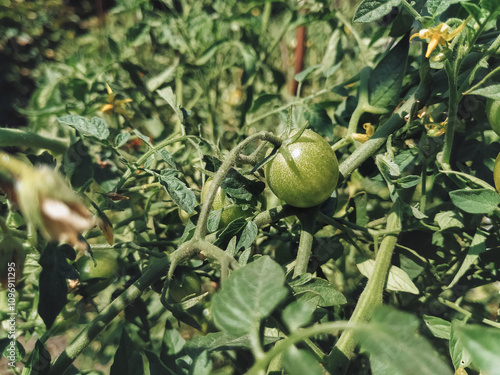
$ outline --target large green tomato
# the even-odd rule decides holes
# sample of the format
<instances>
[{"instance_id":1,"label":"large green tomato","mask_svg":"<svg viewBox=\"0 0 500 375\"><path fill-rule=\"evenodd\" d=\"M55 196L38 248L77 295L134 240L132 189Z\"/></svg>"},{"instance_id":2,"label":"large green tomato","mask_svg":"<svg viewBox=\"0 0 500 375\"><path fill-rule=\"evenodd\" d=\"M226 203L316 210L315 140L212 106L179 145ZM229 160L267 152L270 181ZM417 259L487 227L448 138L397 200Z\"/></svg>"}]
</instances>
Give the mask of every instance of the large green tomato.
<instances>
[{"instance_id":1,"label":"large green tomato","mask_svg":"<svg viewBox=\"0 0 500 375\"><path fill-rule=\"evenodd\" d=\"M500 193L500 153L499 153L496 158L494 168L494 180L495 186L498 192Z\"/></svg>"},{"instance_id":2,"label":"large green tomato","mask_svg":"<svg viewBox=\"0 0 500 375\"><path fill-rule=\"evenodd\" d=\"M266 176L269 187L276 196L292 206L305 208L315 206L323 202L329 197L336 187L339 175L339 168L337 158L326 140L308 128L295 142L288 145L290 160L286 160L282 150L280 149L274 159L266 165Z\"/></svg>"},{"instance_id":3,"label":"large green tomato","mask_svg":"<svg viewBox=\"0 0 500 375\"><path fill-rule=\"evenodd\" d=\"M487 99L486 106L486 111L487 117L492 128L499 136L500 134L500 100L495 101L491 99Z\"/></svg>"},{"instance_id":4,"label":"large green tomato","mask_svg":"<svg viewBox=\"0 0 500 375\"><path fill-rule=\"evenodd\" d=\"M94 250L93 255L97 265L94 265L94 261L89 257L85 256L77 260L74 264L80 275L80 280L83 291L88 295L91 296L95 295L107 287L116 276L118 272L119 268L118 262L115 255L109 250Z\"/></svg>"},{"instance_id":5,"label":"large green tomato","mask_svg":"<svg viewBox=\"0 0 500 375\"><path fill-rule=\"evenodd\" d=\"M241 217L245 217L249 216L250 210L245 211L238 205L230 201L225 192L221 187L219 187L216 194L212 207L215 211L216 210L222 209L221 217L220 219L219 228L225 227L231 222L236 219ZM201 204L207 199L209 190L212 182L212 178L208 178L202 190L201 197Z\"/></svg>"}]
</instances>

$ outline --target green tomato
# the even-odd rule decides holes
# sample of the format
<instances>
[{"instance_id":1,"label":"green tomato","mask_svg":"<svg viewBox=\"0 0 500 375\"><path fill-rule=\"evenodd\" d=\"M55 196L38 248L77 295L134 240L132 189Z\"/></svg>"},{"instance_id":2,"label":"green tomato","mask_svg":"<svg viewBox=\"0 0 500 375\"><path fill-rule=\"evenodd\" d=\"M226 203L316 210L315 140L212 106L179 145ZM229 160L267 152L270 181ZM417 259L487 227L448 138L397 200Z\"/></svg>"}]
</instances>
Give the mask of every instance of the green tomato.
<instances>
[{"instance_id":1,"label":"green tomato","mask_svg":"<svg viewBox=\"0 0 500 375\"><path fill-rule=\"evenodd\" d=\"M492 128L495 132L496 133L500 136L500 100L495 101L491 99L487 99L486 106L486 111L487 117Z\"/></svg>"},{"instance_id":2,"label":"green tomato","mask_svg":"<svg viewBox=\"0 0 500 375\"><path fill-rule=\"evenodd\" d=\"M494 168L494 180L495 186L498 192L500 193L500 153L499 153L496 158Z\"/></svg>"},{"instance_id":3,"label":"green tomato","mask_svg":"<svg viewBox=\"0 0 500 375\"><path fill-rule=\"evenodd\" d=\"M312 130L306 129L296 142L288 145L289 160L286 159L286 151L280 149L274 159L266 165L266 176L269 187L276 196L292 206L306 208L318 205L327 199L336 187L339 175L339 168L337 158L326 140Z\"/></svg>"},{"instance_id":4,"label":"green tomato","mask_svg":"<svg viewBox=\"0 0 500 375\"><path fill-rule=\"evenodd\" d=\"M177 267L176 271L174 276L170 282L169 287L169 293L173 300L179 303L185 298L191 295L195 294L196 296L201 294L201 280L197 273L186 267Z\"/></svg>"},{"instance_id":5,"label":"green tomato","mask_svg":"<svg viewBox=\"0 0 500 375\"><path fill-rule=\"evenodd\" d=\"M87 295L92 296L97 294L108 286L118 273L119 267L115 254L108 250L97 250L93 252L96 265L94 265L94 261L89 257L85 256L77 260L74 264L80 275L80 280L83 290Z\"/></svg>"},{"instance_id":6,"label":"green tomato","mask_svg":"<svg viewBox=\"0 0 500 375\"><path fill-rule=\"evenodd\" d=\"M241 217L245 217L249 216L250 210L245 211L238 205L232 202L227 196L224 190L220 186L218 189L212 206L213 210L217 210L222 209L222 211L219 225L219 229L227 226L231 222L236 219ZM201 203L205 202L208 196L208 193L212 182L212 178L208 178L202 190L201 197Z\"/></svg>"}]
</instances>

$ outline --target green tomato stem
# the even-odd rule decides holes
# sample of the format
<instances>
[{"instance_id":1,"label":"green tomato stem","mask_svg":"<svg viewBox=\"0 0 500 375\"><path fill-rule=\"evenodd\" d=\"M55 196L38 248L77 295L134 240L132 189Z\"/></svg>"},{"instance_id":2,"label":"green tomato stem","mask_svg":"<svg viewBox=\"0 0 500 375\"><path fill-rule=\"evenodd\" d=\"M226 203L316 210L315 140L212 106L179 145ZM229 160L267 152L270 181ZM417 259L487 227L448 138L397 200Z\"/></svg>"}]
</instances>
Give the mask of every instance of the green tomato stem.
<instances>
[{"instance_id":1,"label":"green tomato stem","mask_svg":"<svg viewBox=\"0 0 500 375\"><path fill-rule=\"evenodd\" d=\"M0 128L0 147L18 146L23 147L40 148L48 150L56 154L61 154L66 152L68 148L68 141L56 138L48 138L35 133L25 131L17 129Z\"/></svg>"},{"instance_id":2,"label":"green tomato stem","mask_svg":"<svg viewBox=\"0 0 500 375\"><path fill-rule=\"evenodd\" d=\"M376 153L385 143L389 135L393 133L402 126L405 122L404 118L406 114L410 113L413 106L419 102L424 103L430 91L429 67L427 59L423 61L421 76L422 74L421 82L417 89L406 101L385 123L379 126L375 134L351 154L345 161L340 164L339 169L341 175L346 178L355 170L367 159Z\"/></svg>"},{"instance_id":3,"label":"green tomato stem","mask_svg":"<svg viewBox=\"0 0 500 375\"><path fill-rule=\"evenodd\" d=\"M298 251L294 271L293 277L296 278L307 272L307 268L312 251L311 251L313 242L316 217L319 210L319 205L301 210L297 215L302 226Z\"/></svg>"},{"instance_id":4,"label":"green tomato stem","mask_svg":"<svg viewBox=\"0 0 500 375\"><path fill-rule=\"evenodd\" d=\"M272 359L276 357L292 346L299 342L303 341L308 338L322 334L331 334L336 331L355 327L350 322L340 321L335 322L331 322L316 324L293 333L283 340L279 342L279 345L275 345L271 350L267 351L263 357L255 362L255 363L245 375L257 375L262 373L268 366Z\"/></svg>"},{"instance_id":5,"label":"green tomato stem","mask_svg":"<svg viewBox=\"0 0 500 375\"><path fill-rule=\"evenodd\" d=\"M139 167L152 155L158 152L165 147L174 143L179 142L193 138L192 136L181 136L177 138L169 138L161 142L156 146L151 147L150 149L135 162L133 167L129 166L127 170L120 179L114 189L116 191L123 187L128 180L128 179L132 177L133 172Z\"/></svg>"},{"instance_id":6,"label":"green tomato stem","mask_svg":"<svg viewBox=\"0 0 500 375\"><path fill-rule=\"evenodd\" d=\"M457 114L458 110L459 94L457 90L457 84L456 69L447 61L445 65L445 69L448 77L449 91L448 117L448 121L446 129L443 149L441 157L441 166L446 171L451 171L450 161L455 131L458 120Z\"/></svg>"},{"instance_id":7,"label":"green tomato stem","mask_svg":"<svg viewBox=\"0 0 500 375\"><path fill-rule=\"evenodd\" d=\"M401 3L406 10L420 23L422 24L422 18L420 14L416 11L408 1L404 0Z\"/></svg>"},{"instance_id":8,"label":"green tomato stem","mask_svg":"<svg viewBox=\"0 0 500 375\"><path fill-rule=\"evenodd\" d=\"M350 324L354 325L368 321L376 307L382 304L382 297L391 262L392 255L397 241L397 236L401 229L401 222L397 202L393 207L388 216L386 230L390 233L385 236L382 241L376 258L374 270L356 305L355 309L349 321ZM342 334L334 349L327 357L327 370L334 374L340 375L345 373L347 369L349 361L353 356L356 345L353 330L346 330Z\"/></svg>"},{"instance_id":9,"label":"green tomato stem","mask_svg":"<svg viewBox=\"0 0 500 375\"><path fill-rule=\"evenodd\" d=\"M358 101L357 106L352 114L349 122L348 131L347 135L349 136L356 132L360 118L365 111L365 106L369 106L368 80L371 72L371 68L366 67L361 70L360 75L360 84L358 92Z\"/></svg>"}]
</instances>

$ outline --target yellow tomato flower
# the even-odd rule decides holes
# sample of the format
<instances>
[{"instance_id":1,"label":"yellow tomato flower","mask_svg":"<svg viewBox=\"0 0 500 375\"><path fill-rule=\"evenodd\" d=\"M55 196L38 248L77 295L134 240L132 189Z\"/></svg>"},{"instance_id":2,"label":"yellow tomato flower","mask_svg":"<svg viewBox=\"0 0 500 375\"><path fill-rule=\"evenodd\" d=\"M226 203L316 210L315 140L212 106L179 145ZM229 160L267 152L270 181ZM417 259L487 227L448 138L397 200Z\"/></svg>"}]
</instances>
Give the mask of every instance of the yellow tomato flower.
<instances>
[{"instance_id":1,"label":"yellow tomato flower","mask_svg":"<svg viewBox=\"0 0 500 375\"><path fill-rule=\"evenodd\" d=\"M374 127L369 123L365 123L362 127L366 130L366 134L353 133L352 135L353 139L362 143L364 143L373 136L374 132Z\"/></svg>"},{"instance_id":2,"label":"yellow tomato flower","mask_svg":"<svg viewBox=\"0 0 500 375\"><path fill-rule=\"evenodd\" d=\"M417 37L421 39L430 39L426 53L425 57L428 58L431 54L434 49L439 45L446 46L448 42L457 36L465 27L470 19L469 17L458 27L454 30L451 30L449 26L445 23L441 23L437 26L431 29L422 29L417 33L413 34L410 38L410 43L413 38Z\"/></svg>"},{"instance_id":3,"label":"yellow tomato flower","mask_svg":"<svg viewBox=\"0 0 500 375\"><path fill-rule=\"evenodd\" d=\"M132 102L132 99L129 98L121 100L115 100L115 95L110 87L106 82L106 88L108 93L107 104L106 104L100 108L100 111L104 113L108 113L112 112L120 114L128 118L129 114L126 108L126 104Z\"/></svg>"}]
</instances>

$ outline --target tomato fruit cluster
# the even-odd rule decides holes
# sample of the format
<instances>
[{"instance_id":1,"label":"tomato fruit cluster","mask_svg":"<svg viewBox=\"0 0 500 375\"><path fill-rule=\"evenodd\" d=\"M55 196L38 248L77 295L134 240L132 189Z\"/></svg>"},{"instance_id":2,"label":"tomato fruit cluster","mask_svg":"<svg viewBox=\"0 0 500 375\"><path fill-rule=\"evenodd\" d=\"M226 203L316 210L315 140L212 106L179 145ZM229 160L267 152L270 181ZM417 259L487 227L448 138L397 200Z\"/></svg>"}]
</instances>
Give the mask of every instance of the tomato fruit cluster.
<instances>
[{"instance_id":1,"label":"tomato fruit cluster","mask_svg":"<svg viewBox=\"0 0 500 375\"><path fill-rule=\"evenodd\" d=\"M231 201L224 190L220 186L218 189L212 206L213 210L218 210L222 209L221 218L220 217L219 228L226 227L229 223L236 219L241 217L245 217L249 216L249 210L245 211L238 205ZM212 182L212 178L208 178L205 183L201 195L201 203L205 202L208 196L208 193Z\"/></svg>"},{"instance_id":2,"label":"tomato fruit cluster","mask_svg":"<svg viewBox=\"0 0 500 375\"><path fill-rule=\"evenodd\" d=\"M326 140L312 130L306 129L296 141L288 145L283 145L273 160L267 164L265 173L269 187L276 196L292 206L305 208L315 206L326 200L332 193L336 187L339 175L339 168L337 159L335 154ZM281 149L287 147L288 151Z\"/></svg>"}]
</instances>

